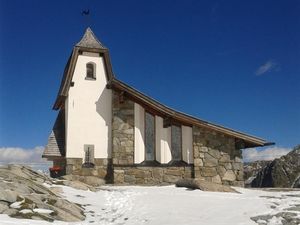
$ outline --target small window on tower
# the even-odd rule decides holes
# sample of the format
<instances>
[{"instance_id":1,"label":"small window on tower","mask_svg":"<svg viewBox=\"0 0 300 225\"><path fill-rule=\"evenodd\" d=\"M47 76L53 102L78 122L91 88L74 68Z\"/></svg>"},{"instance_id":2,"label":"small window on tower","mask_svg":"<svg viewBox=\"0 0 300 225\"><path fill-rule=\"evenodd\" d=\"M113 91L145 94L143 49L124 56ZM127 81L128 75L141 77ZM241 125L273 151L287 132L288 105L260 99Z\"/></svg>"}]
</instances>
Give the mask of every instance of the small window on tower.
<instances>
[{"instance_id":1,"label":"small window on tower","mask_svg":"<svg viewBox=\"0 0 300 225\"><path fill-rule=\"evenodd\" d=\"M84 145L84 162L82 166L82 167L89 168L93 168L94 166L94 145Z\"/></svg>"},{"instance_id":2,"label":"small window on tower","mask_svg":"<svg viewBox=\"0 0 300 225\"><path fill-rule=\"evenodd\" d=\"M90 79L95 80L96 78L96 67L95 63L91 62L90 62L86 64L86 79Z\"/></svg>"}]
</instances>

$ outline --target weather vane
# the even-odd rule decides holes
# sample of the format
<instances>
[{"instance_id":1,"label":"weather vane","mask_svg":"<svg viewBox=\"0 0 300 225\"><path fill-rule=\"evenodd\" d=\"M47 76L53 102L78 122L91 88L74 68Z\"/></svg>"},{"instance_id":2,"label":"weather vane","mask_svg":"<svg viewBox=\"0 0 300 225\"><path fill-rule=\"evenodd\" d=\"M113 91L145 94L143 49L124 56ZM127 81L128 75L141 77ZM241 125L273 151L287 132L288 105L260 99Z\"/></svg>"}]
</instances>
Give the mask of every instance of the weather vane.
<instances>
[{"instance_id":1,"label":"weather vane","mask_svg":"<svg viewBox=\"0 0 300 225\"><path fill-rule=\"evenodd\" d=\"M90 14L90 10L88 9L84 9L86 10L82 10L81 15L85 18L84 21L86 27L89 27L91 24Z\"/></svg>"}]
</instances>

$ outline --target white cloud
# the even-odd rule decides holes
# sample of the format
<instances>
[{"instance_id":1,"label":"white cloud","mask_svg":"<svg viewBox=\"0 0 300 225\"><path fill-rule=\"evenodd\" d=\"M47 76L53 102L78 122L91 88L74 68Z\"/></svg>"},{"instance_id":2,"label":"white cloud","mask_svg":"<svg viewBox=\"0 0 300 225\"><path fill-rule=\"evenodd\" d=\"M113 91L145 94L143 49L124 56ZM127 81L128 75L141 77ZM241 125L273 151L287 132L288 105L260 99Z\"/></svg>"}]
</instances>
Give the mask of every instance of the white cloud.
<instances>
[{"instance_id":1,"label":"white cloud","mask_svg":"<svg viewBox=\"0 0 300 225\"><path fill-rule=\"evenodd\" d=\"M1 147L0 150L0 163L3 164L11 163L18 164L30 164L43 163L47 163L47 161L41 157L44 150L44 147L40 146L38 146L32 149L26 149L18 147Z\"/></svg>"},{"instance_id":2,"label":"white cloud","mask_svg":"<svg viewBox=\"0 0 300 225\"><path fill-rule=\"evenodd\" d=\"M244 162L250 162L260 160L272 160L276 158L278 158L284 155L285 155L293 149L289 148L277 147L275 145L275 147L271 147L261 150L259 150L255 148L251 148L243 150L243 156Z\"/></svg>"},{"instance_id":3,"label":"white cloud","mask_svg":"<svg viewBox=\"0 0 300 225\"><path fill-rule=\"evenodd\" d=\"M259 67L255 72L255 73L257 76L262 75L273 70L275 70L275 71L279 69L279 67L278 63L277 63L272 60L268 60L268 61Z\"/></svg>"}]
</instances>

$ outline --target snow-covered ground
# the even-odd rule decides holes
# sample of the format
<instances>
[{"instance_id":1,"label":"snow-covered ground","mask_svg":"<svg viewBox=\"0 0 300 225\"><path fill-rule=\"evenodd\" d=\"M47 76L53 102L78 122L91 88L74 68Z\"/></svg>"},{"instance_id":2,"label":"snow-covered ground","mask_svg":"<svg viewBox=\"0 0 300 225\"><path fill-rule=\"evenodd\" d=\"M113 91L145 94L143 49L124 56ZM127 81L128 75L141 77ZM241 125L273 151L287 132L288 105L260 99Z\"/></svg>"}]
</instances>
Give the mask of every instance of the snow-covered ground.
<instances>
[{"instance_id":1,"label":"snow-covered ground","mask_svg":"<svg viewBox=\"0 0 300 225\"><path fill-rule=\"evenodd\" d=\"M257 221L261 224L269 224L271 225L282 224L280 216L272 216L282 212L292 212L296 213L296 217L300 218L300 211L291 207L296 206L300 206L300 191L286 192L269 192L258 190L254 190L239 188L235 188L242 194L232 193L227 193L205 192L198 190L191 191L184 188L175 188L174 186L154 187L141 187L137 186L115 187L107 186L96 192L77 190L63 185L63 195L69 200L81 204L85 208L86 220L82 222L70 223L56 221L52 223L36 220L15 219L3 214L0 215L0 225L48 225L53 224L64 225L71 224L78 225L95 224L108 225L113 224L124 225L175 225L179 225L183 224L188 225L244 225L257 224L249 218L260 215L271 215L266 220L260 219Z\"/></svg>"}]
</instances>

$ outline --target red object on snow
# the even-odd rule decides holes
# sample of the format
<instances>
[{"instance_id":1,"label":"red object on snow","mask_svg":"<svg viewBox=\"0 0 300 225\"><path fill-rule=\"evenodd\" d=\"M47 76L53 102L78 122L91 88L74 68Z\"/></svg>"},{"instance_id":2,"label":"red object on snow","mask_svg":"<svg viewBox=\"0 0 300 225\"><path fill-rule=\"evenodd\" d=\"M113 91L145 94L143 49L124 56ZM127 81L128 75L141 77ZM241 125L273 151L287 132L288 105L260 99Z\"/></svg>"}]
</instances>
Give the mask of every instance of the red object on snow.
<instances>
[{"instance_id":1,"label":"red object on snow","mask_svg":"<svg viewBox=\"0 0 300 225\"><path fill-rule=\"evenodd\" d=\"M63 169L59 166L52 166L54 167L50 167L49 170L54 172L58 172L62 170Z\"/></svg>"},{"instance_id":2,"label":"red object on snow","mask_svg":"<svg viewBox=\"0 0 300 225\"><path fill-rule=\"evenodd\" d=\"M54 166L49 168L50 174L50 175L52 178L56 178L62 176L63 174L63 168L59 166Z\"/></svg>"}]
</instances>

